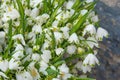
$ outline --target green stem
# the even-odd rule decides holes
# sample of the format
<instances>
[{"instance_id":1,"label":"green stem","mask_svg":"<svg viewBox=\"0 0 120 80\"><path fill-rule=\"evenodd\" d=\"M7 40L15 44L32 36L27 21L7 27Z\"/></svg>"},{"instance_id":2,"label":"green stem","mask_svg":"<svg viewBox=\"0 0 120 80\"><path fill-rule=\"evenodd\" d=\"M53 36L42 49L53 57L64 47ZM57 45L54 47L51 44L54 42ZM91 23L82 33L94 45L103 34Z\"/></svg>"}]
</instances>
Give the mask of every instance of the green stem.
<instances>
[{"instance_id":1,"label":"green stem","mask_svg":"<svg viewBox=\"0 0 120 80\"><path fill-rule=\"evenodd\" d=\"M16 1L18 5L20 16L20 26L22 29L22 34L24 34L25 30L25 15L24 17L25 13L24 15L24 10L23 6L21 2L21 0L16 0Z\"/></svg>"},{"instance_id":2,"label":"green stem","mask_svg":"<svg viewBox=\"0 0 120 80\"><path fill-rule=\"evenodd\" d=\"M7 58L9 53L12 46L12 20L10 20L9 23L8 36L8 40L9 42L7 48L6 47L4 54L5 52L4 58Z\"/></svg>"}]
</instances>

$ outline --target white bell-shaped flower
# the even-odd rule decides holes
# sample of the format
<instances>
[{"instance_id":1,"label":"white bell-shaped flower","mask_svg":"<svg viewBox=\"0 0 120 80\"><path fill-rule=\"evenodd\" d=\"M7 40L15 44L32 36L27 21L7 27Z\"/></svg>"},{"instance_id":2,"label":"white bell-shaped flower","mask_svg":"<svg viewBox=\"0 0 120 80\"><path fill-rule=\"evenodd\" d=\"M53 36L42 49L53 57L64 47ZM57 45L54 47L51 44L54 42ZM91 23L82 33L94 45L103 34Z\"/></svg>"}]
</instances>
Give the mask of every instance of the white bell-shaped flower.
<instances>
[{"instance_id":1,"label":"white bell-shaped flower","mask_svg":"<svg viewBox=\"0 0 120 80\"><path fill-rule=\"evenodd\" d=\"M37 53L33 54L32 55L32 60L37 61L41 60L40 59L40 55Z\"/></svg>"},{"instance_id":2,"label":"white bell-shaped flower","mask_svg":"<svg viewBox=\"0 0 120 80\"><path fill-rule=\"evenodd\" d=\"M39 9L35 7L36 8L32 9L30 16L33 18L36 18L37 17L39 13Z\"/></svg>"},{"instance_id":3,"label":"white bell-shaped flower","mask_svg":"<svg viewBox=\"0 0 120 80\"><path fill-rule=\"evenodd\" d=\"M0 71L0 76L2 76L4 78L8 78L5 73L1 72Z\"/></svg>"},{"instance_id":4,"label":"white bell-shaped flower","mask_svg":"<svg viewBox=\"0 0 120 80\"><path fill-rule=\"evenodd\" d=\"M95 1L93 0L86 0L86 3L89 3Z\"/></svg>"},{"instance_id":5,"label":"white bell-shaped flower","mask_svg":"<svg viewBox=\"0 0 120 80\"><path fill-rule=\"evenodd\" d=\"M90 48L99 47L98 41L93 37L88 37L86 42L89 46Z\"/></svg>"},{"instance_id":6,"label":"white bell-shaped flower","mask_svg":"<svg viewBox=\"0 0 120 80\"><path fill-rule=\"evenodd\" d=\"M83 73L85 73L90 72L92 67L88 65L84 66L82 62L81 61L77 62L77 64L75 66L76 68L83 71Z\"/></svg>"},{"instance_id":7,"label":"white bell-shaped flower","mask_svg":"<svg viewBox=\"0 0 120 80\"><path fill-rule=\"evenodd\" d=\"M104 37L108 37L108 32L104 29L100 27L97 29L96 39L101 41L103 38Z\"/></svg>"},{"instance_id":8,"label":"white bell-shaped flower","mask_svg":"<svg viewBox=\"0 0 120 80\"><path fill-rule=\"evenodd\" d=\"M9 69L11 70L15 70L20 69L19 64L20 66L20 61L18 61L13 58L9 61Z\"/></svg>"},{"instance_id":9,"label":"white bell-shaped flower","mask_svg":"<svg viewBox=\"0 0 120 80\"><path fill-rule=\"evenodd\" d=\"M46 69L48 68L48 64L44 61L43 60L40 62L40 66L39 71L46 75L47 75L47 73Z\"/></svg>"},{"instance_id":10,"label":"white bell-shaped flower","mask_svg":"<svg viewBox=\"0 0 120 80\"><path fill-rule=\"evenodd\" d=\"M66 9L71 9L74 3L73 1L68 1L66 4Z\"/></svg>"},{"instance_id":11,"label":"white bell-shaped flower","mask_svg":"<svg viewBox=\"0 0 120 80\"><path fill-rule=\"evenodd\" d=\"M92 24L87 25L84 29L83 34L83 37L86 33L90 33L90 35L95 35L96 33L96 29L94 25Z\"/></svg>"},{"instance_id":12,"label":"white bell-shaped flower","mask_svg":"<svg viewBox=\"0 0 120 80\"><path fill-rule=\"evenodd\" d=\"M97 15L96 15L92 17L91 20L93 22L98 22L99 20Z\"/></svg>"},{"instance_id":13,"label":"white bell-shaped flower","mask_svg":"<svg viewBox=\"0 0 120 80\"><path fill-rule=\"evenodd\" d=\"M32 29L32 32L36 33L34 34L39 34L40 33L41 34L42 33L42 29L41 25L34 25Z\"/></svg>"},{"instance_id":14,"label":"white bell-shaped flower","mask_svg":"<svg viewBox=\"0 0 120 80\"><path fill-rule=\"evenodd\" d=\"M2 19L5 23L6 22L11 19L14 20L20 17L20 16L19 12L15 9L9 8L9 10L5 13L4 14Z\"/></svg>"},{"instance_id":15,"label":"white bell-shaped flower","mask_svg":"<svg viewBox=\"0 0 120 80\"><path fill-rule=\"evenodd\" d=\"M81 15L83 16L89 11L85 9L84 9L82 10L81 11Z\"/></svg>"},{"instance_id":16,"label":"white bell-shaped flower","mask_svg":"<svg viewBox=\"0 0 120 80\"><path fill-rule=\"evenodd\" d=\"M74 54L76 51L77 47L74 45L69 45L67 48L67 53L72 54Z\"/></svg>"},{"instance_id":17,"label":"white bell-shaped flower","mask_svg":"<svg viewBox=\"0 0 120 80\"><path fill-rule=\"evenodd\" d=\"M39 80L40 78L40 76L38 70L34 67L35 63L36 62L31 62L28 67L29 70L31 75L33 78L33 80Z\"/></svg>"},{"instance_id":18,"label":"white bell-shaped flower","mask_svg":"<svg viewBox=\"0 0 120 80\"><path fill-rule=\"evenodd\" d=\"M25 41L23 35L22 34L19 34L15 35L11 38L16 41L20 41L23 45L25 45Z\"/></svg>"},{"instance_id":19,"label":"white bell-shaped flower","mask_svg":"<svg viewBox=\"0 0 120 80\"><path fill-rule=\"evenodd\" d=\"M67 39L69 38L69 29L66 25L65 27L61 27L60 29L63 33L64 38Z\"/></svg>"},{"instance_id":20,"label":"white bell-shaped flower","mask_svg":"<svg viewBox=\"0 0 120 80\"><path fill-rule=\"evenodd\" d=\"M9 62L6 60L2 60L4 61L0 61L0 70L3 70L1 71L6 72L9 66Z\"/></svg>"},{"instance_id":21,"label":"white bell-shaped flower","mask_svg":"<svg viewBox=\"0 0 120 80\"><path fill-rule=\"evenodd\" d=\"M18 60L19 60L24 57L23 51L18 51L16 52L11 56L15 59Z\"/></svg>"},{"instance_id":22,"label":"white bell-shaped flower","mask_svg":"<svg viewBox=\"0 0 120 80\"><path fill-rule=\"evenodd\" d=\"M60 71L60 75L56 76L60 79L62 78L62 80L66 80L72 76L69 72L69 69L66 64L62 64L62 65L58 67L59 71Z\"/></svg>"},{"instance_id":23,"label":"white bell-shaped flower","mask_svg":"<svg viewBox=\"0 0 120 80\"><path fill-rule=\"evenodd\" d=\"M68 41L71 43L77 43L75 44L79 43L79 41L78 37L76 33L74 33L69 37Z\"/></svg>"},{"instance_id":24,"label":"white bell-shaped flower","mask_svg":"<svg viewBox=\"0 0 120 80\"><path fill-rule=\"evenodd\" d=\"M54 35L57 45L60 41L61 43L61 40L63 37L62 33L58 32L54 32Z\"/></svg>"},{"instance_id":25,"label":"white bell-shaped flower","mask_svg":"<svg viewBox=\"0 0 120 80\"><path fill-rule=\"evenodd\" d=\"M33 7L37 7L37 5L38 5L44 0L30 0L30 6Z\"/></svg>"},{"instance_id":26,"label":"white bell-shaped flower","mask_svg":"<svg viewBox=\"0 0 120 80\"><path fill-rule=\"evenodd\" d=\"M5 39L6 35L5 32L1 31L0 32L0 44L4 44L5 43Z\"/></svg>"},{"instance_id":27,"label":"white bell-shaped flower","mask_svg":"<svg viewBox=\"0 0 120 80\"><path fill-rule=\"evenodd\" d=\"M45 50L41 52L43 53L41 56L42 60L46 62L47 64L51 58L52 58L50 50Z\"/></svg>"},{"instance_id":28,"label":"white bell-shaped flower","mask_svg":"<svg viewBox=\"0 0 120 80\"><path fill-rule=\"evenodd\" d=\"M91 54L88 54L83 62L83 65L88 65L92 66L96 64L99 64L99 62L97 58L94 54L90 53Z\"/></svg>"},{"instance_id":29,"label":"white bell-shaped flower","mask_svg":"<svg viewBox=\"0 0 120 80\"><path fill-rule=\"evenodd\" d=\"M55 49L56 54L59 55L63 53L64 51L64 49L62 48L59 48Z\"/></svg>"},{"instance_id":30,"label":"white bell-shaped flower","mask_svg":"<svg viewBox=\"0 0 120 80\"><path fill-rule=\"evenodd\" d=\"M24 49L22 45L21 44L17 44L15 48L15 52L19 51L23 51Z\"/></svg>"},{"instance_id":31,"label":"white bell-shaped flower","mask_svg":"<svg viewBox=\"0 0 120 80\"><path fill-rule=\"evenodd\" d=\"M22 71L24 72L20 72L16 73L16 80L34 80L31 75L28 71Z\"/></svg>"}]
</instances>

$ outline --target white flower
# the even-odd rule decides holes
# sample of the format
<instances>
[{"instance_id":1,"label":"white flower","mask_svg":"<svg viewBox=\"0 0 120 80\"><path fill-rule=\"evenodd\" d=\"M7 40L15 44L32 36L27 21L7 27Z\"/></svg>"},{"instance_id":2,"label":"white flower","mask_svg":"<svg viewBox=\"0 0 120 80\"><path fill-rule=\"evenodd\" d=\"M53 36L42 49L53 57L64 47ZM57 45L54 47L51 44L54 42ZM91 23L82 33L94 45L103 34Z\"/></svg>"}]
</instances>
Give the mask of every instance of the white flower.
<instances>
[{"instance_id":1,"label":"white flower","mask_svg":"<svg viewBox=\"0 0 120 80\"><path fill-rule=\"evenodd\" d=\"M65 27L61 27L60 29L63 33L64 38L67 39L69 38L69 29L66 25Z\"/></svg>"},{"instance_id":2,"label":"white flower","mask_svg":"<svg viewBox=\"0 0 120 80\"><path fill-rule=\"evenodd\" d=\"M30 0L30 5L31 7L35 7L40 4L43 0Z\"/></svg>"},{"instance_id":3,"label":"white flower","mask_svg":"<svg viewBox=\"0 0 120 80\"><path fill-rule=\"evenodd\" d=\"M41 25L34 25L32 29L32 33L33 32L36 34L40 33L41 35L42 31Z\"/></svg>"},{"instance_id":4,"label":"white flower","mask_svg":"<svg viewBox=\"0 0 120 80\"><path fill-rule=\"evenodd\" d=\"M47 49L50 45L49 46L49 41L45 41L42 47L42 50Z\"/></svg>"},{"instance_id":5,"label":"white flower","mask_svg":"<svg viewBox=\"0 0 120 80\"><path fill-rule=\"evenodd\" d=\"M94 15L91 19L92 22L98 22L99 20L97 14L95 17Z\"/></svg>"},{"instance_id":6,"label":"white flower","mask_svg":"<svg viewBox=\"0 0 120 80\"><path fill-rule=\"evenodd\" d=\"M42 25L43 23L47 23L46 22L49 17L50 16L46 13L42 14L41 16L37 16L35 19L37 24Z\"/></svg>"},{"instance_id":7,"label":"white flower","mask_svg":"<svg viewBox=\"0 0 120 80\"><path fill-rule=\"evenodd\" d=\"M70 9L70 18L75 12L75 10L74 9Z\"/></svg>"},{"instance_id":8,"label":"white flower","mask_svg":"<svg viewBox=\"0 0 120 80\"><path fill-rule=\"evenodd\" d=\"M62 33L58 32L54 32L54 36L55 36L56 43L61 42L61 40L63 37Z\"/></svg>"},{"instance_id":9,"label":"white flower","mask_svg":"<svg viewBox=\"0 0 120 80\"><path fill-rule=\"evenodd\" d=\"M3 18L1 19L5 22L6 22L11 19L14 20L20 17L20 16L19 12L15 9L11 9L10 7L10 11L9 9L6 13L5 12Z\"/></svg>"},{"instance_id":10,"label":"white flower","mask_svg":"<svg viewBox=\"0 0 120 80\"><path fill-rule=\"evenodd\" d=\"M94 37L88 37L87 40L88 41L86 41L89 46L89 47L93 48L95 45L95 47L99 47L99 45L97 41Z\"/></svg>"},{"instance_id":11,"label":"white flower","mask_svg":"<svg viewBox=\"0 0 120 80\"><path fill-rule=\"evenodd\" d=\"M16 73L16 80L33 80L33 79L29 72L27 71L22 72Z\"/></svg>"},{"instance_id":12,"label":"white flower","mask_svg":"<svg viewBox=\"0 0 120 80\"><path fill-rule=\"evenodd\" d=\"M9 64L7 60L2 60L4 61L0 61L0 70L3 70L1 71L6 72L9 66Z\"/></svg>"},{"instance_id":13,"label":"white flower","mask_svg":"<svg viewBox=\"0 0 120 80\"><path fill-rule=\"evenodd\" d=\"M14 70L20 69L19 64L20 66L20 61L18 61L13 58L9 61L9 69Z\"/></svg>"},{"instance_id":14,"label":"white flower","mask_svg":"<svg viewBox=\"0 0 120 80\"><path fill-rule=\"evenodd\" d=\"M61 20L62 20L63 13L62 12L60 13L56 16L56 20L60 21Z\"/></svg>"},{"instance_id":15,"label":"white flower","mask_svg":"<svg viewBox=\"0 0 120 80\"><path fill-rule=\"evenodd\" d=\"M37 61L41 60L40 59L40 55L36 53L34 54L32 54L32 60Z\"/></svg>"},{"instance_id":16,"label":"white flower","mask_svg":"<svg viewBox=\"0 0 120 80\"><path fill-rule=\"evenodd\" d=\"M47 29L43 29L47 31L45 31L45 36L48 41L52 41L52 39L50 35L51 35L51 32Z\"/></svg>"},{"instance_id":17,"label":"white flower","mask_svg":"<svg viewBox=\"0 0 120 80\"><path fill-rule=\"evenodd\" d=\"M28 42L34 44L36 40L36 34L34 32L30 32L29 34L28 32L27 38L31 40Z\"/></svg>"},{"instance_id":18,"label":"white flower","mask_svg":"<svg viewBox=\"0 0 120 80\"><path fill-rule=\"evenodd\" d=\"M68 1L66 4L66 9L71 9L74 3L73 1Z\"/></svg>"},{"instance_id":19,"label":"white flower","mask_svg":"<svg viewBox=\"0 0 120 80\"><path fill-rule=\"evenodd\" d=\"M62 77L62 80L66 80L72 76L69 72L69 69L66 64L62 64L62 65L58 67L59 71L60 71L60 75L58 75L58 78L61 79Z\"/></svg>"},{"instance_id":20,"label":"white flower","mask_svg":"<svg viewBox=\"0 0 120 80\"><path fill-rule=\"evenodd\" d=\"M56 70L56 67L52 65L49 67L53 70Z\"/></svg>"},{"instance_id":21,"label":"white flower","mask_svg":"<svg viewBox=\"0 0 120 80\"><path fill-rule=\"evenodd\" d=\"M40 67L39 71L46 75L47 75L46 69L48 68L48 64L42 60L40 63Z\"/></svg>"},{"instance_id":22,"label":"white flower","mask_svg":"<svg viewBox=\"0 0 120 80\"><path fill-rule=\"evenodd\" d=\"M12 56L14 59L19 60L23 57L24 57L23 51L19 51L15 52Z\"/></svg>"},{"instance_id":23,"label":"white flower","mask_svg":"<svg viewBox=\"0 0 120 80\"><path fill-rule=\"evenodd\" d=\"M28 47L26 47L25 50L26 54L32 54L33 53L32 48Z\"/></svg>"},{"instance_id":24,"label":"white flower","mask_svg":"<svg viewBox=\"0 0 120 80\"><path fill-rule=\"evenodd\" d=\"M23 35L22 34L19 34L15 35L11 38L14 40L19 41L24 45L25 45L25 41Z\"/></svg>"},{"instance_id":25,"label":"white flower","mask_svg":"<svg viewBox=\"0 0 120 80\"><path fill-rule=\"evenodd\" d=\"M49 17L50 17L49 14L45 13L43 14L42 15L43 20L44 18L44 24Z\"/></svg>"},{"instance_id":26,"label":"white flower","mask_svg":"<svg viewBox=\"0 0 120 80\"><path fill-rule=\"evenodd\" d=\"M35 19L36 23L40 25L41 25L47 21L41 16L37 16Z\"/></svg>"},{"instance_id":27,"label":"white flower","mask_svg":"<svg viewBox=\"0 0 120 80\"><path fill-rule=\"evenodd\" d=\"M85 9L84 9L82 10L81 11L81 15L83 16L89 11Z\"/></svg>"},{"instance_id":28,"label":"white flower","mask_svg":"<svg viewBox=\"0 0 120 80\"><path fill-rule=\"evenodd\" d=\"M4 44L5 42L5 36L6 36L5 32L1 31L0 32L0 44Z\"/></svg>"},{"instance_id":29,"label":"white flower","mask_svg":"<svg viewBox=\"0 0 120 80\"><path fill-rule=\"evenodd\" d=\"M55 78L51 79L54 80L59 80L61 79Z\"/></svg>"},{"instance_id":30,"label":"white flower","mask_svg":"<svg viewBox=\"0 0 120 80\"><path fill-rule=\"evenodd\" d=\"M76 33L74 33L69 37L68 41L71 43L77 43L75 44L79 43L79 41L78 37Z\"/></svg>"},{"instance_id":31,"label":"white flower","mask_svg":"<svg viewBox=\"0 0 120 80\"><path fill-rule=\"evenodd\" d=\"M30 16L33 18L36 18L37 17L39 13L39 9L35 7L36 8L32 9Z\"/></svg>"},{"instance_id":32,"label":"white flower","mask_svg":"<svg viewBox=\"0 0 120 80\"><path fill-rule=\"evenodd\" d=\"M91 70L91 66L87 65L87 66L82 65L81 68L84 74L85 73L92 71Z\"/></svg>"},{"instance_id":33,"label":"white flower","mask_svg":"<svg viewBox=\"0 0 120 80\"><path fill-rule=\"evenodd\" d=\"M59 48L55 49L56 54L59 55L63 53L64 51L64 49L62 48Z\"/></svg>"},{"instance_id":34,"label":"white flower","mask_svg":"<svg viewBox=\"0 0 120 80\"><path fill-rule=\"evenodd\" d=\"M96 39L101 41L103 38L104 37L108 37L108 32L104 29L100 27L97 29Z\"/></svg>"},{"instance_id":35,"label":"white flower","mask_svg":"<svg viewBox=\"0 0 120 80\"><path fill-rule=\"evenodd\" d=\"M95 35L96 33L96 29L94 25L92 24L90 24L86 26L83 32L83 37L86 33L90 33L91 35Z\"/></svg>"},{"instance_id":36,"label":"white flower","mask_svg":"<svg viewBox=\"0 0 120 80\"><path fill-rule=\"evenodd\" d=\"M86 3L89 3L95 1L93 0L86 0Z\"/></svg>"},{"instance_id":37,"label":"white flower","mask_svg":"<svg viewBox=\"0 0 120 80\"><path fill-rule=\"evenodd\" d=\"M28 67L30 71L31 76L33 77L33 80L37 80L40 79L40 76L37 69L34 67L35 63L36 62L31 62Z\"/></svg>"},{"instance_id":38,"label":"white flower","mask_svg":"<svg viewBox=\"0 0 120 80\"><path fill-rule=\"evenodd\" d=\"M59 21L56 20L52 23L52 27L57 27L59 22Z\"/></svg>"},{"instance_id":39,"label":"white flower","mask_svg":"<svg viewBox=\"0 0 120 80\"><path fill-rule=\"evenodd\" d=\"M87 65L85 67L81 61L77 62L77 64L75 66L76 68L83 71L83 73L86 73L91 71L91 66Z\"/></svg>"},{"instance_id":40,"label":"white flower","mask_svg":"<svg viewBox=\"0 0 120 80\"><path fill-rule=\"evenodd\" d=\"M22 45L21 44L17 44L15 50L15 52L19 51L23 51L24 49Z\"/></svg>"},{"instance_id":41,"label":"white flower","mask_svg":"<svg viewBox=\"0 0 120 80\"><path fill-rule=\"evenodd\" d=\"M2 76L3 78L9 78L2 72L0 72L0 76ZM7 79L3 79L5 80Z\"/></svg>"},{"instance_id":42,"label":"white flower","mask_svg":"<svg viewBox=\"0 0 120 80\"><path fill-rule=\"evenodd\" d=\"M63 11L62 18L64 20L65 20L71 17L72 15L73 14L68 11L64 12Z\"/></svg>"},{"instance_id":43,"label":"white flower","mask_svg":"<svg viewBox=\"0 0 120 80\"><path fill-rule=\"evenodd\" d=\"M72 54L74 54L76 50L77 49L75 45L69 45L67 48L67 53Z\"/></svg>"},{"instance_id":44,"label":"white flower","mask_svg":"<svg viewBox=\"0 0 120 80\"><path fill-rule=\"evenodd\" d=\"M42 60L46 62L47 64L51 58L52 58L51 53L49 50L45 50L41 52L43 52L43 54L41 56Z\"/></svg>"},{"instance_id":45,"label":"white flower","mask_svg":"<svg viewBox=\"0 0 120 80\"><path fill-rule=\"evenodd\" d=\"M25 15L30 16L31 10L26 8L25 11Z\"/></svg>"},{"instance_id":46,"label":"white flower","mask_svg":"<svg viewBox=\"0 0 120 80\"><path fill-rule=\"evenodd\" d=\"M88 65L92 66L96 64L99 64L99 62L97 58L94 54L90 53L90 55L89 53L83 62L83 65Z\"/></svg>"}]
</instances>

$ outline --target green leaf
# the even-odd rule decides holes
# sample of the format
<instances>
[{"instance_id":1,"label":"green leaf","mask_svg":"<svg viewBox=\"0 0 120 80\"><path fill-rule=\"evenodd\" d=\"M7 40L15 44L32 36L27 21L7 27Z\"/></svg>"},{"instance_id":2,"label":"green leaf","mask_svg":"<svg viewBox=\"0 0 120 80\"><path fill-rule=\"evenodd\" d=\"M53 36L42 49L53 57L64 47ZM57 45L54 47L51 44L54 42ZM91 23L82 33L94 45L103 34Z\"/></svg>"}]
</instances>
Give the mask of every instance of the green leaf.
<instances>
[{"instance_id":1,"label":"green leaf","mask_svg":"<svg viewBox=\"0 0 120 80\"><path fill-rule=\"evenodd\" d=\"M27 7L30 8L30 0L26 0L27 2Z\"/></svg>"},{"instance_id":2,"label":"green leaf","mask_svg":"<svg viewBox=\"0 0 120 80\"><path fill-rule=\"evenodd\" d=\"M53 13L52 13L50 18L47 22L45 26L45 27L49 27L51 25L57 14L57 12L59 8L58 6L57 9L56 7Z\"/></svg>"},{"instance_id":3,"label":"green leaf","mask_svg":"<svg viewBox=\"0 0 120 80\"><path fill-rule=\"evenodd\" d=\"M25 16L24 11L24 10L21 0L16 0L16 1L18 5L20 16L20 26L22 29L22 34L24 34L25 30L25 21L26 23L25 18L24 14Z\"/></svg>"},{"instance_id":4,"label":"green leaf","mask_svg":"<svg viewBox=\"0 0 120 80\"><path fill-rule=\"evenodd\" d=\"M51 46L52 50L51 48L52 56L52 57L56 57L54 56L56 55L54 50L56 46L56 42L54 34L55 33L51 30L52 35L51 36L52 40L51 44L52 42Z\"/></svg>"},{"instance_id":5,"label":"green leaf","mask_svg":"<svg viewBox=\"0 0 120 80\"><path fill-rule=\"evenodd\" d=\"M48 75L45 79L46 80L51 80L58 75L58 71L56 70L54 70L49 68L45 71L47 71Z\"/></svg>"},{"instance_id":6,"label":"green leaf","mask_svg":"<svg viewBox=\"0 0 120 80\"><path fill-rule=\"evenodd\" d=\"M4 58L7 58L9 53L10 53L10 50L12 46L12 20L10 20L9 23L8 36L8 42L9 40L7 48L4 50L5 55L4 53Z\"/></svg>"},{"instance_id":7,"label":"green leaf","mask_svg":"<svg viewBox=\"0 0 120 80\"><path fill-rule=\"evenodd\" d=\"M49 76L55 76L53 77L57 76L58 72L58 71L48 68L47 70L46 70Z\"/></svg>"},{"instance_id":8,"label":"green leaf","mask_svg":"<svg viewBox=\"0 0 120 80\"><path fill-rule=\"evenodd\" d=\"M8 36L8 41L11 41L12 37L12 20L10 20L9 23Z\"/></svg>"},{"instance_id":9,"label":"green leaf","mask_svg":"<svg viewBox=\"0 0 120 80\"><path fill-rule=\"evenodd\" d=\"M80 0L76 0L73 6L71 7L74 9L78 8L78 7L80 4Z\"/></svg>"},{"instance_id":10,"label":"green leaf","mask_svg":"<svg viewBox=\"0 0 120 80\"><path fill-rule=\"evenodd\" d=\"M86 13L84 16L80 16L77 23L73 26L70 32L70 34L71 34L79 30L80 26L81 28L86 19L89 13L90 12Z\"/></svg>"},{"instance_id":11,"label":"green leaf","mask_svg":"<svg viewBox=\"0 0 120 80\"><path fill-rule=\"evenodd\" d=\"M57 67L62 64L66 62L62 60L61 61L57 61L56 63L52 64Z\"/></svg>"},{"instance_id":12,"label":"green leaf","mask_svg":"<svg viewBox=\"0 0 120 80\"><path fill-rule=\"evenodd\" d=\"M84 56L80 54L74 54L72 55L71 56L66 58L65 61L66 62L71 62L71 60L78 58L82 58Z\"/></svg>"}]
</instances>

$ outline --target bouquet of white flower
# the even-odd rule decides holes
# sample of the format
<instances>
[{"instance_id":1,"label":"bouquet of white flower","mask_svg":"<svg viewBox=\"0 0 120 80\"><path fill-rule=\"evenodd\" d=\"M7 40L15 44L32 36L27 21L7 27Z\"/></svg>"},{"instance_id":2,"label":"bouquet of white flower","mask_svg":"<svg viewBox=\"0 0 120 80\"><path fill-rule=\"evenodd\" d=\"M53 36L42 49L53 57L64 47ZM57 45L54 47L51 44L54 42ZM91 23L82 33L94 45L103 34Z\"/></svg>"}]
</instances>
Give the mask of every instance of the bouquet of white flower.
<instances>
[{"instance_id":1,"label":"bouquet of white flower","mask_svg":"<svg viewBox=\"0 0 120 80\"><path fill-rule=\"evenodd\" d=\"M97 58L96 59L97 49L99 46L98 41L102 41L102 38L108 36L108 32L104 29L99 27L98 18L94 10L95 5L97 1L91 0L4 0L0 1L0 80L93 80L84 76L83 78L83 74L84 74L91 71L91 69L95 64L99 64L99 62Z\"/></svg>"}]
</instances>

